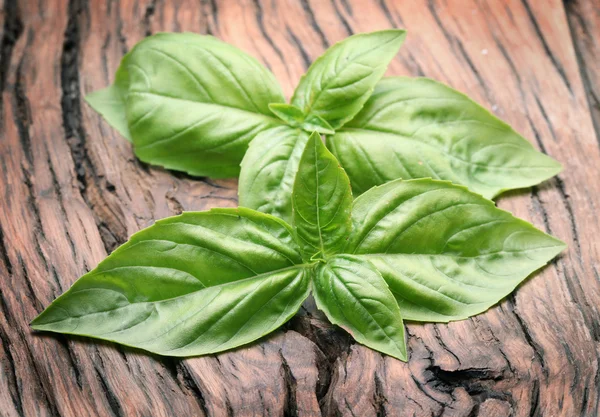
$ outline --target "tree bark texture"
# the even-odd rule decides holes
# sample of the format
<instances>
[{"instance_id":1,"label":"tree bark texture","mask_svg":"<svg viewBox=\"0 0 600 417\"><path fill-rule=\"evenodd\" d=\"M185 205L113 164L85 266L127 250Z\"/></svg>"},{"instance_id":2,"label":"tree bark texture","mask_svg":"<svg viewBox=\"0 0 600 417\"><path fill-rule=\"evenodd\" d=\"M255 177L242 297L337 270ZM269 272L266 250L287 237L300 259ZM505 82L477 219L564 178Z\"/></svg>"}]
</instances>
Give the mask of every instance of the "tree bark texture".
<instances>
[{"instance_id":1,"label":"tree bark texture","mask_svg":"<svg viewBox=\"0 0 600 417\"><path fill-rule=\"evenodd\" d=\"M594 0L509 0L505 1L393 0L0 0L0 289L0 416L376 416L597 416L599 412L600 370L600 141L598 136L600 77L600 3ZM146 35L161 31L189 31L214 35L256 56L275 73L288 97L304 71L328 46L354 33L393 27L407 28L407 42L392 63L387 75L430 76L465 92L515 127L539 149L563 163L565 171L542 185L502 196L497 204L567 242L570 248L496 307L472 319L446 324L408 324L410 360L407 364L365 348L307 309L280 330L255 344L223 354L189 359L160 358L105 342L32 332L27 323L56 297L136 231L179 211L237 206L237 181L190 177L151 166L137 161L129 144L83 101L84 94L109 85L122 56Z\"/></svg>"}]
</instances>

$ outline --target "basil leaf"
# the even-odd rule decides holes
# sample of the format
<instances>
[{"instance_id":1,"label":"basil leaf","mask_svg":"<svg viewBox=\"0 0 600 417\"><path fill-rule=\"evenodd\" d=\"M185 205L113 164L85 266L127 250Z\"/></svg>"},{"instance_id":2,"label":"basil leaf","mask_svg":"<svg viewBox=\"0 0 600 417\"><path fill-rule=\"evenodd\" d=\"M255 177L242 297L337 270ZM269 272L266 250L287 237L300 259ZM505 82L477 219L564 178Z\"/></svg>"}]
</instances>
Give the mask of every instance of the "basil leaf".
<instances>
[{"instance_id":1,"label":"basil leaf","mask_svg":"<svg viewBox=\"0 0 600 417\"><path fill-rule=\"evenodd\" d=\"M390 61L398 51L405 38L406 31L393 29L354 35L334 45L313 63L307 72L301 79L294 93L291 103L302 110L306 116L316 115L328 122L334 130L339 128L354 117L360 110L371 94L375 85L384 74Z\"/></svg>"},{"instance_id":2,"label":"basil leaf","mask_svg":"<svg viewBox=\"0 0 600 417\"><path fill-rule=\"evenodd\" d=\"M208 212L191 212L159 221L154 225L135 234L129 241L114 252L95 269L81 278L31 323L34 329L96 337L170 356L187 356L218 352L248 343L274 330L294 315L309 292L309 272L303 266L289 226L276 218L247 209L221 209Z\"/></svg>"},{"instance_id":3,"label":"basil leaf","mask_svg":"<svg viewBox=\"0 0 600 417\"><path fill-rule=\"evenodd\" d=\"M292 224L292 207L291 194L301 156L305 148L309 135L304 131L286 126L280 126L260 133L251 143L247 152L242 161L239 182L239 205L277 216L287 222Z\"/></svg>"},{"instance_id":4,"label":"basil leaf","mask_svg":"<svg viewBox=\"0 0 600 417\"><path fill-rule=\"evenodd\" d=\"M281 123L268 108L269 103L284 102L283 94L273 75L256 60L238 49L213 37L186 33L162 33L144 39L124 58L118 72L116 102L119 95L124 99L128 126L136 154L143 161L200 176L225 177L238 176L239 165L250 141L261 131ZM111 114L107 121L117 126L122 126L122 120L111 116L122 111L122 104L115 106L111 113L97 103L97 98L92 95L89 100L105 115Z\"/></svg>"},{"instance_id":5,"label":"basil leaf","mask_svg":"<svg viewBox=\"0 0 600 417\"><path fill-rule=\"evenodd\" d=\"M125 97L128 91L117 81L112 85L103 89L95 91L86 95L85 99L92 108L102 115L107 122L112 126L125 138L130 142L134 142L132 141L127 122L125 103ZM117 80L119 79L119 72L117 72Z\"/></svg>"},{"instance_id":6,"label":"basil leaf","mask_svg":"<svg viewBox=\"0 0 600 417\"><path fill-rule=\"evenodd\" d=\"M292 194L293 214L293 221L305 261L312 260L314 256L326 258L339 252L346 242L347 237L351 229L350 215L352 202L352 195L348 178L333 155L326 148L317 133L313 133L309 138L300 160Z\"/></svg>"},{"instance_id":7,"label":"basil leaf","mask_svg":"<svg viewBox=\"0 0 600 417\"><path fill-rule=\"evenodd\" d=\"M539 152L525 139L506 124L466 96L438 82L423 78L394 77L383 79L377 86L373 94L360 113L340 131L328 139L328 146L336 156L349 175L355 193L359 194L373 187L398 178L406 179L428 177L450 181L468 186L472 190L488 198L492 198L507 190L532 186L557 174L561 169L561 165L553 159Z\"/></svg>"},{"instance_id":8,"label":"basil leaf","mask_svg":"<svg viewBox=\"0 0 600 417\"><path fill-rule=\"evenodd\" d=\"M273 114L274 114L289 125L295 127L300 127L304 119L304 114L301 109L289 104L285 103L273 103L269 105L269 108Z\"/></svg>"},{"instance_id":9,"label":"basil leaf","mask_svg":"<svg viewBox=\"0 0 600 417\"><path fill-rule=\"evenodd\" d=\"M542 232L531 225L494 206L493 202L462 187L445 182L428 179L405 181L397 180L372 189L355 200L352 215L354 230L345 251L372 262L386 281L397 300L404 320L444 322L463 319L486 310L507 295L530 274L543 266L565 248L565 243Z\"/></svg>"},{"instance_id":10,"label":"basil leaf","mask_svg":"<svg viewBox=\"0 0 600 417\"><path fill-rule=\"evenodd\" d=\"M312 132L315 131L322 134L334 134L335 132L331 126L323 119L316 115L309 115L307 118L300 109L292 105L283 103L274 103L269 105L270 110L282 120L291 126L301 128L308 132Z\"/></svg>"},{"instance_id":11,"label":"basil leaf","mask_svg":"<svg viewBox=\"0 0 600 417\"><path fill-rule=\"evenodd\" d=\"M385 281L370 262L345 255L340 255L330 259L327 264L320 264L313 284L314 296L317 305L327 316L331 322L340 326L349 332L356 341L376 350L405 361L407 357L404 328L399 308Z\"/></svg>"}]
</instances>

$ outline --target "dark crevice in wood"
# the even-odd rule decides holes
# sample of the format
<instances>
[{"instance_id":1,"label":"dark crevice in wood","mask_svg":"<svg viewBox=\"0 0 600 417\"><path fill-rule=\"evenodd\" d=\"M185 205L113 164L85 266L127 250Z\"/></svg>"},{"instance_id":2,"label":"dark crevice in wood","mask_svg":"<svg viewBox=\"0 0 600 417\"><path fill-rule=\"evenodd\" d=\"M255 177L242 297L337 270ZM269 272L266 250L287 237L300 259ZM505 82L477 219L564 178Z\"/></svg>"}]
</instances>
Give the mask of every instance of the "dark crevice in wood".
<instances>
[{"instance_id":1,"label":"dark crevice in wood","mask_svg":"<svg viewBox=\"0 0 600 417\"><path fill-rule=\"evenodd\" d=\"M387 400L385 395L383 391L383 384L376 372L374 375L374 386L375 386L373 402L376 413L376 417L387 417L387 412L385 406Z\"/></svg>"},{"instance_id":2,"label":"dark crevice in wood","mask_svg":"<svg viewBox=\"0 0 600 417\"><path fill-rule=\"evenodd\" d=\"M517 311L514 298L514 295L510 295L506 301L506 306L508 307L508 311L513 314L517 321L522 332L526 342L531 348L534 354L535 358L541 366L541 370L543 375L547 380L549 370L545 363L543 358L544 354L543 348L535 341L530 333L529 329L527 324Z\"/></svg>"},{"instance_id":3,"label":"dark crevice in wood","mask_svg":"<svg viewBox=\"0 0 600 417\"><path fill-rule=\"evenodd\" d=\"M264 15L262 7L261 0L254 0L255 8L255 15L256 19L260 32L264 38L266 40L273 50L284 64L287 62L283 54L274 41L269 35L266 30L264 23ZM289 70L287 65L285 65L286 71L289 77Z\"/></svg>"},{"instance_id":4,"label":"dark crevice in wood","mask_svg":"<svg viewBox=\"0 0 600 417\"><path fill-rule=\"evenodd\" d=\"M31 124L31 114L28 100L25 93L22 80L22 70L25 54L23 54L17 68L17 73L15 82L13 99L15 112L14 119L19 135L19 140L26 160L29 164L30 167L33 166L33 156L31 143L31 139L29 133L29 128ZM31 32L29 32L27 44L29 44L31 37Z\"/></svg>"},{"instance_id":5,"label":"dark crevice in wood","mask_svg":"<svg viewBox=\"0 0 600 417\"><path fill-rule=\"evenodd\" d=\"M219 27L219 15L218 6L216 0L201 0L202 4L209 7L209 13L206 13L205 16L207 18L207 22L208 24L208 17L211 16L215 26L216 31ZM207 24L207 33L211 34L212 31L209 25Z\"/></svg>"},{"instance_id":6,"label":"dark crevice in wood","mask_svg":"<svg viewBox=\"0 0 600 417\"><path fill-rule=\"evenodd\" d=\"M563 67L554 55L547 42L540 27L534 14L527 0L521 0L530 21L536 34L540 41L544 51L547 56L558 73L572 97L573 93L570 83Z\"/></svg>"},{"instance_id":7,"label":"dark crevice in wood","mask_svg":"<svg viewBox=\"0 0 600 417\"><path fill-rule=\"evenodd\" d=\"M171 190L166 193L165 198L170 210L171 211L175 214L181 214L184 210L184 208L180 201L177 198L175 194L174 190Z\"/></svg>"},{"instance_id":8,"label":"dark crevice in wood","mask_svg":"<svg viewBox=\"0 0 600 417\"><path fill-rule=\"evenodd\" d=\"M301 0L301 4L308 18L310 24L312 28L320 38L323 50L329 48L330 44L317 22L313 11L309 4L308 0Z\"/></svg>"},{"instance_id":9,"label":"dark crevice in wood","mask_svg":"<svg viewBox=\"0 0 600 417\"><path fill-rule=\"evenodd\" d=\"M4 266L6 271L6 275L11 276L13 271L12 264L10 260L5 242L4 233L2 226L0 224L0 260Z\"/></svg>"},{"instance_id":10,"label":"dark crevice in wood","mask_svg":"<svg viewBox=\"0 0 600 417\"><path fill-rule=\"evenodd\" d=\"M556 142L557 138L555 133L554 128L537 94L534 93L534 98L542 116L551 134L553 141Z\"/></svg>"},{"instance_id":11,"label":"dark crevice in wood","mask_svg":"<svg viewBox=\"0 0 600 417\"><path fill-rule=\"evenodd\" d=\"M340 2L346 11L347 14L351 16L353 16L353 10L351 4L346 0L340 0ZM332 0L334 1L336 0Z\"/></svg>"},{"instance_id":12,"label":"dark crevice in wood","mask_svg":"<svg viewBox=\"0 0 600 417\"><path fill-rule=\"evenodd\" d=\"M428 0L428 8L430 12L450 46L456 52L456 56L460 56L467 65L481 87L483 93L489 103L493 103L496 101L490 95L491 90L486 84L484 79L466 51L461 40L449 32L438 13L433 0Z\"/></svg>"},{"instance_id":13,"label":"dark crevice in wood","mask_svg":"<svg viewBox=\"0 0 600 417\"><path fill-rule=\"evenodd\" d=\"M43 372L40 372L39 366L35 359L31 350L30 341L26 337L23 328L15 319L8 307L7 301L0 290L0 314L4 317L9 328L16 332L16 338L12 337L14 341L18 337L18 342L26 356L26 358L21 357L18 362L12 362L19 367L26 367L27 372L34 374L33 380L36 386L35 388L41 395L35 399L39 400L38 405L39 409L49 411L51 416L60 416L56 402L56 398L52 394L52 385L46 378L42 378ZM7 335L4 329L0 328L0 335ZM19 401L24 400L20 395ZM26 362L28 366L24 365L23 362ZM14 376L16 379L16 372Z\"/></svg>"},{"instance_id":14,"label":"dark crevice in wood","mask_svg":"<svg viewBox=\"0 0 600 417\"><path fill-rule=\"evenodd\" d=\"M96 372L96 375L108 404L109 407L115 417L126 417L120 403L118 398L114 391L110 388L108 380L106 381L104 373L105 373L103 360L99 353L96 357L97 361L93 361L95 362L94 368Z\"/></svg>"},{"instance_id":15,"label":"dark crevice in wood","mask_svg":"<svg viewBox=\"0 0 600 417\"><path fill-rule=\"evenodd\" d=\"M233 407L229 398L230 397L226 397L225 400L226 409L227 417L233 417L235 416Z\"/></svg>"},{"instance_id":16,"label":"dark crevice in wood","mask_svg":"<svg viewBox=\"0 0 600 417\"><path fill-rule=\"evenodd\" d=\"M406 67L410 69L410 72L414 75L421 77L426 75L423 69L417 61L414 56L409 50L407 51L403 50L403 53L397 55L396 59L399 59ZM379 4L391 26L395 28L401 28L405 26L400 16L392 14L384 0L379 0Z\"/></svg>"},{"instance_id":17,"label":"dark crevice in wood","mask_svg":"<svg viewBox=\"0 0 600 417\"><path fill-rule=\"evenodd\" d=\"M150 36L152 34L151 25L152 19L156 10L156 1L158 0L152 0L146 7L142 23L144 28L144 32L146 36Z\"/></svg>"},{"instance_id":18,"label":"dark crevice in wood","mask_svg":"<svg viewBox=\"0 0 600 417\"><path fill-rule=\"evenodd\" d=\"M310 57L302 45L302 44L299 39L295 36L291 29L286 25L286 28L289 40L294 44L300 53L301 56L303 61L305 71L306 70L310 67L312 61Z\"/></svg>"},{"instance_id":19,"label":"dark crevice in wood","mask_svg":"<svg viewBox=\"0 0 600 417\"><path fill-rule=\"evenodd\" d=\"M541 411L539 406L540 398L540 384L538 380L533 380L531 386L531 400L530 417L542 417Z\"/></svg>"},{"instance_id":20,"label":"dark crevice in wood","mask_svg":"<svg viewBox=\"0 0 600 417\"><path fill-rule=\"evenodd\" d=\"M11 60L12 53L14 46L21 35L23 31L23 25L21 19L17 1L5 0L3 13L4 15L4 26L2 32L2 37L0 41L0 95L4 92ZM0 100L0 114L2 111L2 100Z\"/></svg>"},{"instance_id":21,"label":"dark crevice in wood","mask_svg":"<svg viewBox=\"0 0 600 417\"><path fill-rule=\"evenodd\" d=\"M66 211L63 198L61 186L58 181L52 162L49 156L48 157L47 161L53 188L56 195L56 199L59 205L60 211L63 217L63 220L66 225L69 221L69 217ZM72 237L68 227L64 227L65 234L69 243L70 248L73 259L77 259L77 251L75 243ZM47 149L47 155L49 155L49 152Z\"/></svg>"},{"instance_id":22,"label":"dark crevice in wood","mask_svg":"<svg viewBox=\"0 0 600 417\"><path fill-rule=\"evenodd\" d=\"M581 245L579 237L578 227L576 221L575 213L570 200L569 194L567 193L565 185L563 181L560 176L556 176L554 179L562 201L564 206L567 211L572 235L573 242L575 243L576 252L578 257L581 262L582 258L582 254Z\"/></svg>"},{"instance_id":23,"label":"dark crevice in wood","mask_svg":"<svg viewBox=\"0 0 600 417\"><path fill-rule=\"evenodd\" d=\"M75 165L75 170L80 189L83 196L87 186L85 161L87 157L85 146L85 134L82 127L81 118L82 120L79 92L79 81L78 66L80 34L79 16L83 8L82 0L69 0L69 13L67 27L65 32L63 48L61 58L61 81L62 93L61 102L63 122L63 126Z\"/></svg>"},{"instance_id":24,"label":"dark crevice in wood","mask_svg":"<svg viewBox=\"0 0 600 417\"><path fill-rule=\"evenodd\" d=\"M83 0L70 0L68 21L65 33L61 61L61 85L62 91L61 104L64 130L75 167L75 171L80 193L84 201L90 208L93 215L106 251L109 253L126 240L126 228L119 216L100 211L101 205L97 200L102 198L104 191L115 193L115 187L97 174L88 154L86 143L86 134L84 130L82 121L81 98L79 74L79 60L81 29L81 16L85 12L87 5ZM106 225L112 225L111 229Z\"/></svg>"},{"instance_id":25,"label":"dark crevice in wood","mask_svg":"<svg viewBox=\"0 0 600 417\"><path fill-rule=\"evenodd\" d=\"M67 354L66 358L69 363L71 369L75 380L77 385L81 389L83 389L82 376L80 370L79 371L80 364L76 356L68 344L71 343L67 340L67 336L63 335L57 335L55 339L62 345Z\"/></svg>"},{"instance_id":26,"label":"dark crevice in wood","mask_svg":"<svg viewBox=\"0 0 600 417\"><path fill-rule=\"evenodd\" d=\"M468 393L474 403L473 407L471 410L471 415L479 415L479 409L481 404L491 398L513 403L513 399L510 393L496 390L495 385L506 377L503 373L484 368L469 368L449 371L445 370L438 366L431 366L426 369L432 372L435 379L431 385L437 390L452 395L457 388L462 388Z\"/></svg>"},{"instance_id":27,"label":"dark crevice in wood","mask_svg":"<svg viewBox=\"0 0 600 417\"><path fill-rule=\"evenodd\" d=\"M34 290L27 268L23 259L20 253L17 257L18 262L22 275L23 280L29 293L24 295L31 300L34 307L37 313L41 313L43 309L43 304L37 297Z\"/></svg>"},{"instance_id":28,"label":"dark crevice in wood","mask_svg":"<svg viewBox=\"0 0 600 417\"><path fill-rule=\"evenodd\" d=\"M339 8L336 1L335 0L331 0L332 5L336 15L338 19L339 20L349 36L354 34L354 32L352 28L339 9Z\"/></svg>"},{"instance_id":29,"label":"dark crevice in wood","mask_svg":"<svg viewBox=\"0 0 600 417\"><path fill-rule=\"evenodd\" d=\"M179 382L180 381L186 389L192 392L195 399L200 408L203 412L205 416L210 416L206 403L205 397L200 388L184 363L176 359L173 361L177 361L175 367L175 374L174 379Z\"/></svg>"},{"instance_id":30,"label":"dark crevice in wood","mask_svg":"<svg viewBox=\"0 0 600 417\"><path fill-rule=\"evenodd\" d=\"M118 5L116 7L116 18L117 22L116 27L116 32L121 48L122 55L125 55L128 51L127 40L125 36L123 34L123 28L124 24L121 18L120 11Z\"/></svg>"},{"instance_id":31,"label":"dark crevice in wood","mask_svg":"<svg viewBox=\"0 0 600 417\"><path fill-rule=\"evenodd\" d=\"M391 24L393 27L397 27L394 17L388 7L385 1L386 0L379 0L379 5L387 19Z\"/></svg>"},{"instance_id":32,"label":"dark crevice in wood","mask_svg":"<svg viewBox=\"0 0 600 417\"><path fill-rule=\"evenodd\" d=\"M280 349L279 354L281 362L282 371L286 389L284 405L284 417L298 417L297 390L297 382L291 371L290 367L284 355Z\"/></svg>"},{"instance_id":33,"label":"dark crevice in wood","mask_svg":"<svg viewBox=\"0 0 600 417\"><path fill-rule=\"evenodd\" d=\"M4 352L5 357L1 365L2 373L9 382L9 394L16 410L19 416L24 416L22 396L22 385L20 380L17 375L17 368L21 366L21 364L16 362L12 352L12 344L10 339L6 333L4 328L0 325L0 343ZM4 301L0 292L0 311L7 319L8 315L8 312ZM7 364L8 369L5 368Z\"/></svg>"},{"instance_id":34,"label":"dark crevice in wood","mask_svg":"<svg viewBox=\"0 0 600 417\"><path fill-rule=\"evenodd\" d=\"M576 40L578 36L575 30L573 20L577 20L581 29L584 33L585 37L591 39L595 38L594 34L590 33L584 20L576 9L577 1L564 1L571 38L575 55L577 60L579 72L586 93L586 97L598 143L600 146L600 99L595 92L594 86L585 68L589 65L598 65L593 62L587 63L582 52L579 44Z\"/></svg>"}]
</instances>

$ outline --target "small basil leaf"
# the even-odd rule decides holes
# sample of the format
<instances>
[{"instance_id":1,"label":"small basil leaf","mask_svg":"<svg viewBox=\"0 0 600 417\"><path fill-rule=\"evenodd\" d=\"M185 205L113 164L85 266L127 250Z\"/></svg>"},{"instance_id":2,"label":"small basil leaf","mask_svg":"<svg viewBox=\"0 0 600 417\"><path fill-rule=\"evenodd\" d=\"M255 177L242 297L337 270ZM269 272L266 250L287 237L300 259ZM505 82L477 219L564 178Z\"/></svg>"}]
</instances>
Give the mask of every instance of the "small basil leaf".
<instances>
[{"instance_id":1,"label":"small basil leaf","mask_svg":"<svg viewBox=\"0 0 600 417\"><path fill-rule=\"evenodd\" d=\"M283 222L271 216L245 209L221 209L208 212L188 213L159 221L154 225L135 234L129 241L114 252L95 269L81 278L31 323L34 329L95 337L169 356L191 356L221 351L248 343L276 329L295 313L309 293L309 272L302 264L290 228Z\"/></svg>"},{"instance_id":2,"label":"small basil leaf","mask_svg":"<svg viewBox=\"0 0 600 417\"><path fill-rule=\"evenodd\" d=\"M398 178L406 179L428 177L450 181L468 186L472 190L488 198L492 198L506 190L532 186L557 174L561 169L561 165L553 159L539 152L525 139L506 124L466 96L438 82L423 78L394 77L382 79L360 113L342 129L327 140L327 144L346 170L351 180L354 193L359 194L373 187Z\"/></svg>"},{"instance_id":3,"label":"small basil leaf","mask_svg":"<svg viewBox=\"0 0 600 417\"><path fill-rule=\"evenodd\" d=\"M188 33L161 33L142 40L124 59L118 72L118 95L124 98L129 131L136 154L143 161L200 176L225 177L238 176L239 165L250 141L261 131L281 123L269 110L269 103L284 102L283 94L273 75L256 60L238 49L211 36L204 36ZM108 122L122 127L122 120L111 117ZM110 113L105 109L103 114L121 113L119 105Z\"/></svg>"},{"instance_id":4,"label":"small basil leaf","mask_svg":"<svg viewBox=\"0 0 600 417\"><path fill-rule=\"evenodd\" d=\"M242 161L239 182L239 205L277 216L287 222L292 224L292 207L291 194L299 162L309 136L305 131L287 126L279 126L260 133L251 143L247 152Z\"/></svg>"},{"instance_id":5,"label":"small basil leaf","mask_svg":"<svg viewBox=\"0 0 600 417\"><path fill-rule=\"evenodd\" d=\"M289 125L293 127L301 126L304 120L304 113L298 108L292 105L285 103L273 103L269 104L269 108L273 114L274 114Z\"/></svg>"},{"instance_id":6,"label":"small basil leaf","mask_svg":"<svg viewBox=\"0 0 600 417\"><path fill-rule=\"evenodd\" d=\"M357 342L406 362L407 357L404 328L399 308L388 286L379 273L370 262L345 255L339 255L330 259L328 263L319 265L313 284L313 292L318 308L324 312L332 323L339 325L350 333Z\"/></svg>"},{"instance_id":7,"label":"small basil leaf","mask_svg":"<svg viewBox=\"0 0 600 417\"><path fill-rule=\"evenodd\" d=\"M316 131L321 134L330 135L334 134L335 132L329 123L316 114L312 114L307 116L306 120L303 121L302 127L305 131L310 132Z\"/></svg>"},{"instance_id":8,"label":"small basil leaf","mask_svg":"<svg viewBox=\"0 0 600 417\"><path fill-rule=\"evenodd\" d=\"M389 63L397 52L405 38L405 31L393 29L354 35L334 45L313 63L307 72L301 79L297 88L294 93L291 103L301 109L307 116L316 115L327 121L333 129L337 129L353 118L360 110L371 94L375 85L384 74Z\"/></svg>"},{"instance_id":9,"label":"small basil leaf","mask_svg":"<svg viewBox=\"0 0 600 417\"><path fill-rule=\"evenodd\" d=\"M312 132L315 131L322 134L334 134L335 132L328 122L316 115L309 115L306 119L302 110L292 105L281 103L274 103L269 105L270 110L282 120L292 127L299 127L308 132Z\"/></svg>"},{"instance_id":10,"label":"small basil leaf","mask_svg":"<svg viewBox=\"0 0 600 417\"><path fill-rule=\"evenodd\" d=\"M352 201L352 196L348 178L333 155L326 148L317 133L313 133L308 140L300 161L294 184L292 196L293 214L293 221L302 251L306 261L316 256L323 258L336 254L344 246L351 229L350 216Z\"/></svg>"},{"instance_id":11,"label":"small basil leaf","mask_svg":"<svg viewBox=\"0 0 600 417\"><path fill-rule=\"evenodd\" d=\"M421 179L405 181L397 180L370 190L355 200L352 215L354 230L346 248L347 252L371 261L382 275L397 299L403 318L407 320L444 322L463 319L486 310L506 296L531 273L545 265L565 248L565 244L495 206L491 201L462 187L442 181Z\"/></svg>"}]
</instances>

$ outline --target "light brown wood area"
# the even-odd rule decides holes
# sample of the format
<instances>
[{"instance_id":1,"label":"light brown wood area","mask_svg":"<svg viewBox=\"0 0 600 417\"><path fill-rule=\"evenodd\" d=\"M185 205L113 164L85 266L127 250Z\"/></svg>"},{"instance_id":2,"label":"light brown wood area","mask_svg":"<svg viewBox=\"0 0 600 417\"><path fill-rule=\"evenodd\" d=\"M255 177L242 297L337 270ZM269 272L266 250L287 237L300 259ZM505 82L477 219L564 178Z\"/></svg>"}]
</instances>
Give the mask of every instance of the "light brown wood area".
<instances>
[{"instance_id":1,"label":"light brown wood area","mask_svg":"<svg viewBox=\"0 0 600 417\"><path fill-rule=\"evenodd\" d=\"M598 118L600 4L594 0L511 0L507 1L283 0L101 0L0 0L0 91L0 416L426 416L595 416L599 415L600 367L600 147L592 116ZM237 205L237 181L194 178L139 163L128 144L81 99L87 92L108 86L123 54L144 36L160 31L189 31L212 34L256 56L274 72L288 95L309 64L333 43L353 33L392 27L406 28L410 35L388 74L423 75L443 81L475 98L564 165L564 173L540 186L502 196L497 204L567 242L570 249L494 309L470 319L449 324L408 324L410 361L403 363L365 348L320 318L304 312L275 334L249 347L224 354L183 360L159 358L111 344L80 338L33 333L27 323L48 304L134 232L176 212Z\"/></svg>"}]
</instances>

